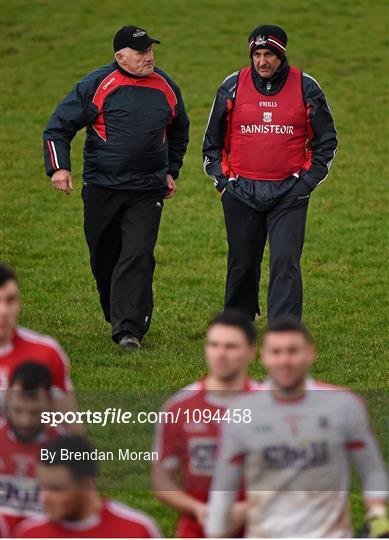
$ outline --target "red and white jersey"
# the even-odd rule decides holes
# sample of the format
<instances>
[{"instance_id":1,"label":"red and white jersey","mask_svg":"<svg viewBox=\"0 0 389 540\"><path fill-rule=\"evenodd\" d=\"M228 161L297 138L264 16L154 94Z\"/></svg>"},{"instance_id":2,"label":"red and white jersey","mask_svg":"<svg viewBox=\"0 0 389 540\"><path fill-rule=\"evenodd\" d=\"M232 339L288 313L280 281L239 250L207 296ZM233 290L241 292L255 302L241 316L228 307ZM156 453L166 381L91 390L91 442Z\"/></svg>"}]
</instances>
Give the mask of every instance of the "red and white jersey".
<instances>
[{"instance_id":1,"label":"red and white jersey","mask_svg":"<svg viewBox=\"0 0 389 540\"><path fill-rule=\"evenodd\" d=\"M37 520L27 520L20 524L16 531L17 536L21 538L126 538L161 538L162 535L158 527L150 517L142 512L133 509L115 501L104 499L102 509L99 513L77 522L72 521L59 523L53 523L45 519Z\"/></svg>"},{"instance_id":2,"label":"red and white jersey","mask_svg":"<svg viewBox=\"0 0 389 540\"><path fill-rule=\"evenodd\" d=\"M48 442L58 437L58 432L52 428L48 428L37 437L35 441L27 444L20 442L10 428L7 421L3 420L0 426L0 514L3 521L12 534L17 524L28 517L38 517L42 515L42 509L39 499L39 488L36 476L36 469L40 456L40 450L46 446Z\"/></svg>"},{"instance_id":3,"label":"red and white jersey","mask_svg":"<svg viewBox=\"0 0 389 540\"><path fill-rule=\"evenodd\" d=\"M245 532L248 537L349 537L351 533L348 505L349 473L350 459L355 462L361 479L365 499L374 498L385 499L387 482L385 468L376 442L370 430L368 416L362 399L348 389L327 385L308 379L304 396L296 401L279 401L273 394L270 383L263 385L260 391L237 398L230 406L250 410L251 422L223 425L217 466L212 487L206 531L209 536L224 536L226 518L243 477L249 504L249 509Z\"/></svg>"},{"instance_id":4,"label":"red and white jersey","mask_svg":"<svg viewBox=\"0 0 389 540\"><path fill-rule=\"evenodd\" d=\"M174 396L164 405L163 410L167 412L172 412L174 417L178 419L177 423L173 422L158 423L154 450L158 452L158 459L163 466L172 470L180 470L182 475L182 489L192 496L204 502L207 501L216 461L217 448L222 421L201 421L201 412L206 410L210 416L222 416L228 408L231 398L227 399L220 396L206 391L203 379L186 387ZM202 528L192 516L182 516L178 522L177 536L184 537L200 537L205 536ZM244 392L253 391L259 389L260 384L252 380L247 380Z\"/></svg>"},{"instance_id":5,"label":"red and white jersey","mask_svg":"<svg viewBox=\"0 0 389 540\"><path fill-rule=\"evenodd\" d=\"M68 392L72 390L72 386L69 374L69 361L66 354L58 343L52 338L21 327L17 327L11 343L4 346L0 346L0 391L7 390L10 378L14 370L21 364L26 361L34 361L47 367L52 374L53 380L53 387L55 391Z\"/></svg>"}]
</instances>

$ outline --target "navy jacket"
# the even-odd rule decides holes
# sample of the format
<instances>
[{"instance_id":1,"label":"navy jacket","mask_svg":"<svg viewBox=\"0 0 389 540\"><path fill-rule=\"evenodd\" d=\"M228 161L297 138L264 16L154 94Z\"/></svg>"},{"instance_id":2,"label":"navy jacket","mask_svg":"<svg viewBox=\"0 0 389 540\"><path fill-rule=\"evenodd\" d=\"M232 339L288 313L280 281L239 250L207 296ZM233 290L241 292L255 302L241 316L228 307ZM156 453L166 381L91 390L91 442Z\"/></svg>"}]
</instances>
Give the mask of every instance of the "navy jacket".
<instances>
[{"instance_id":1,"label":"navy jacket","mask_svg":"<svg viewBox=\"0 0 389 540\"><path fill-rule=\"evenodd\" d=\"M44 132L44 151L46 170L50 177L58 169L71 169L70 153L71 141L79 130L86 127L86 137L84 149L84 182L91 183L110 188L145 190L160 190L166 186L166 174L170 173L174 178L178 177L188 142L189 122L179 88L169 76L157 67L150 76L140 77L130 75L115 62L96 70L80 80L54 111Z\"/></svg>"}]
</instances>

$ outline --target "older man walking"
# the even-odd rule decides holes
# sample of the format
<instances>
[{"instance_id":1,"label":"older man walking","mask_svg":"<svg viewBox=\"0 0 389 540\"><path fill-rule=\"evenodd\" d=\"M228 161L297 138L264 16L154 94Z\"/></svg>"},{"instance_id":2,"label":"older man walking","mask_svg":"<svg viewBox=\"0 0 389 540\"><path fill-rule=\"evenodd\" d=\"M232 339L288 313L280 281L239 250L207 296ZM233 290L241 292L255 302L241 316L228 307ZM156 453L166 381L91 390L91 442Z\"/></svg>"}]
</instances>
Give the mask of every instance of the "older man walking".
<instances>
[{"instance_id":1,"label":"older man walking","mask_svg":"<svg viewBox=\"0 0 389 540\"><path fill-rule=\"evenodd\" d=\"M268 315L271 320L287 312L301 318L303 294L300 261L304 240L306 218L310 193L326 178L337 147L337 138L332 116L321 88L313 78L288 64L286 57L287 34L278 26L264 25L256 27L249 37L249 50L251 65L227 77L219 89L212 109L204 140L203 150L205 171L213 180L222 197L229 249L225 302L225 307L239 309L253 319L259 311L258 296L262 257L267 238L270 245L270 278L268 294Z\"/></svg>"},{"instance_id":2,"label":"older man walking","mask_svg":"<svg viewBox=\"0 0 389 540\"><path fill-rule=\"evenodd\" d=\"M84 229L90 253L91 266L96 282L105 319L112 324L112 337L123 349L140 350L142 338L150 326L153 306L152 284L155 261L153 253L157 238L164 198L171 198L176 190L175 181L179 174L188 142L189 123L179 88L169 76L154 65L153 44L161 42L148 36L145 30L134 26L124 26L114 37L115 62L99 68L80 80L54 112L44 133L44 150L46 169L54 188L69 194L73 190L70 159L70 144L77 131L86 127L82 197L84 204Z\"/></svg>"}]
</instances>

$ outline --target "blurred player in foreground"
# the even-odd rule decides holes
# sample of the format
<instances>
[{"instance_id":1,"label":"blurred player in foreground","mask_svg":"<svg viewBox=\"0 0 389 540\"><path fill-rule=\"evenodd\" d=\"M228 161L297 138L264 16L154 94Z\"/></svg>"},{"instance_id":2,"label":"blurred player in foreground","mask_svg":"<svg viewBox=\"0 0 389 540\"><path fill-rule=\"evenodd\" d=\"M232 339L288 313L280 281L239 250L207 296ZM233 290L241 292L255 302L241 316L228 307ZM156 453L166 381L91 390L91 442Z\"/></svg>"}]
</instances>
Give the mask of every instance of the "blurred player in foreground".
<instances>
[{"instance_id":1,"label":"blurred player in foreground","mask_svg":"<svg viewBox=\"0 0 389 540\"><path fill-rule=\"evenodd\" d=\"M188 386L179 392L166 403L163 410L173 412L174 416L179 416L177 423L169 422L159 425L156 437L156 446L159 456L158 462L154 462L153 481L155 493L158 499L175 509L180 513L176 537L205 537L203 528L207 507L207 501L215 465L217 442L222 419L232 398L243 392L259 389L259 384L249 379L247 374L249 364L255 357L256 332L254 327L246 316L232 312L226 312L216 317L209 325L205 350L208 373L203 379ZM241 494L239 502L235 503L231 513L232 518L231 532L239 533L245 520L246 504Z\"/></svg>"},{"instance_id":2,"label":"blurred player in foreground","mask_svg":"<svg viewBox=\"0 0 389 540\"><path fill-rule=\"evenodd\" d=\"M229 516L239 487L244 478L249 504L245 533L249 537L349 537L351 533L348 503L349 479L349 463L351 458L357 467L361 480L371 536L382 536L388 533L388 523L385 504L387 484L386 471L376 442L370 430L368 416L362 399L350 390L317 382L307 375L316 355L307 329L299 322L290 318L272 322L265 335L262 350L262 361L270 377L259 392L237 398L230 406L251 409L251 423L225 424L221 437L220 452L207 514L206 533L212 537L220 537L228 533Z\"/></svg>"},{"instance_id":3,"label":"blurred player in foreground","mask_svg":"<svg viewBox=\"0 0 389 540\"><path fill-rule=\"evenodd\" d=\"M47 367L52 375L53 391L55 395L56 409L61 411L76 410L69 373L69 362L65 353L58 343L50 337L41 335L30 330L18 326L18 319L21 307L19 286L15 272L6 265L0 263L0 393L8 388L10 378L15 369L27 359L31 359ZM0 395L0 411L2 408L2 400Z\"/></svg>"},{"instance_id":4,"label":"blurred player in foreground","mask_svg":"<svg viewBox=\"0 0 389 540\"><path fill-rule=\"evenodd\" d=\"M8 535L12 535L16 525L22 520L28 517L39 517L43 512L39 499L39 492L36 469L40 455L40 450L51 440L57 437L58 433L55 429L44 427L40 421L42 412L50 410L52 406L52 399L50 394L52 379L51 374L47 367L33 362L27 362L22 364L14 371L6 397L6 406L7 416L0 425L0 516Z\"/></svg>"},{"instance_id":5,"label":"blurred player in foreground","mask_svg":"<svg viewBox=\"0 0 389 540\"><path fill-rule=\"evenodd\" d=\"M47 446L48 451L54 453L54 459L40 464L38 474L40 482L42 503L47 517L41 520L27 520L20 525L16 532L19 537L26 538L70 538L105 538L109 537L122 538L150 538L161 537L161 533L153 521L147 515L119 503L101 498L96 487L96 462L88 459L78 460L73 457L67 460L61 460L61 449L71 452L85 452L89 454L92 450L90 445L82 436L72 435L58 438Z\"/></svg>"}]
</instances>

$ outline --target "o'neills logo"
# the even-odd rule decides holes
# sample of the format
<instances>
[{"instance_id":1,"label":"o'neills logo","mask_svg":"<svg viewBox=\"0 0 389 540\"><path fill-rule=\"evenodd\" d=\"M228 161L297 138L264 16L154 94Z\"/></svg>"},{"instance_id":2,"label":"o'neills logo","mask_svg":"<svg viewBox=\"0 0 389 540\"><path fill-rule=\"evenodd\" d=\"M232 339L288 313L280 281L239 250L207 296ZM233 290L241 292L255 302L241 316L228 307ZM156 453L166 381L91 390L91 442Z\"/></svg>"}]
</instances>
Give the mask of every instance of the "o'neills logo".
<instances>
[{"instance_id":1,"label":"o'neills logo","mask_svg":"<svg viewBox=\"0 0 389 540\"><path fill-rule=\"evenodd\" d=\"M115 79L115 77L113 77L103 86L103 90L106 90L112 83Z\"/></svg>"},{"instance_id":2,"label":"o'neills logo","mask_svg":"<svg viewBox=\"0 0 389 540\"><path fill-rule=\"evenodd\" d=\"M293 134L294 126L287 125L267 124L252 124L250 125L240 125L242 135L243 134L252 134L256 133L263 134Z\"/></svg>"}]
</instances>

